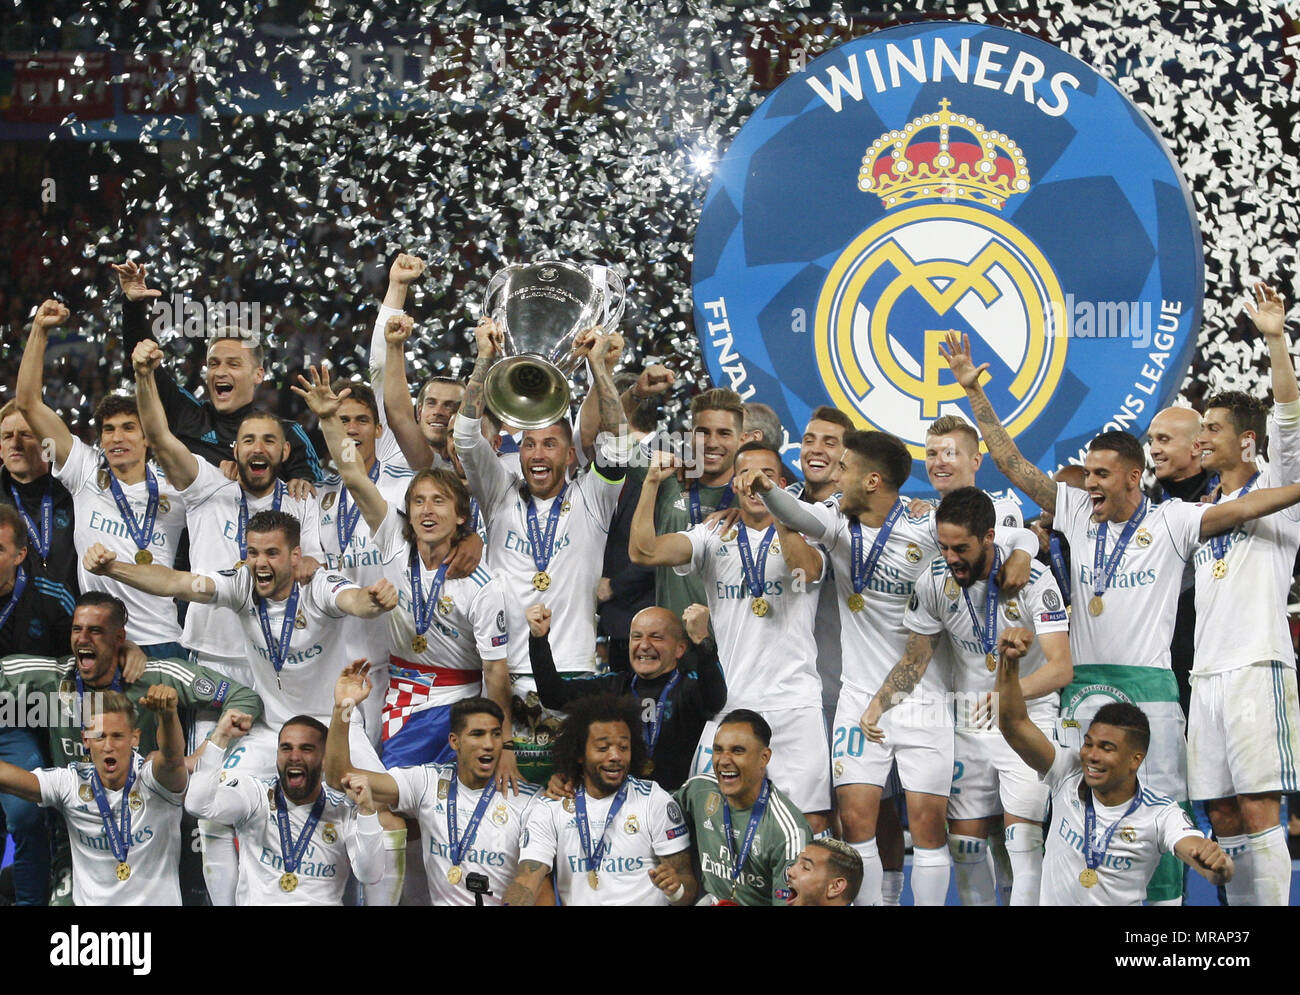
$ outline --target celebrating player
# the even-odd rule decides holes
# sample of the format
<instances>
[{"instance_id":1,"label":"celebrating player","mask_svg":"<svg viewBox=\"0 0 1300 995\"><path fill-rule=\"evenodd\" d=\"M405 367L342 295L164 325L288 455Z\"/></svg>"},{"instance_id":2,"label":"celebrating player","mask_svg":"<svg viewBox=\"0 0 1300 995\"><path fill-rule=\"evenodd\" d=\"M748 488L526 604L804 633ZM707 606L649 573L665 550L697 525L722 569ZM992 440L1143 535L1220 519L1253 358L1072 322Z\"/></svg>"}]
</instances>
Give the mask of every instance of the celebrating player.
<instances>
[{"instance_id":1,"label":"celebrating player","mask_svg":"<svg viewBox=\"0 0 1300 995\"><path fill-rule=\"evenodd\" d=\"M787 871L786 904L792 906L850 906L861 885L863 871L861 857L851 845L833 838L821 838L810 841Z\"/></svg>"}]
</instances>

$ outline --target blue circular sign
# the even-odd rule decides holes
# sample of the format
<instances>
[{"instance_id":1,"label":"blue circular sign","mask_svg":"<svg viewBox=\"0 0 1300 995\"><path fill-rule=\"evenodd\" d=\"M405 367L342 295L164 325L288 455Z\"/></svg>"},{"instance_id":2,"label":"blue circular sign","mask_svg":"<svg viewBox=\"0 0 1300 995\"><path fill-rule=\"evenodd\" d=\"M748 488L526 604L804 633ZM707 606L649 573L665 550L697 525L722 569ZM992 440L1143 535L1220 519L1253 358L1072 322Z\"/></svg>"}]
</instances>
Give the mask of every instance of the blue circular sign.
<instances>
[{"instance_id":1,"label":"blue circular sign","mask_svg":"<svg viewBox=\"0 0 1300 995\"><path fill-rule=\"evenodd\" d=\"M713 383L771 405L789 428L800 433L813 407L831 403L861 426L895 433L922 457L927 426L941 415L971 413L938 348L947 328L970 335L975 362L992 364L986 394L1026 457L1049 470L1076 459L1099 430L1121 428L1139 435L1180 386L1199 332L1204 281L1200 234L1191 200L1176 164L1155 128L1116 87L1076 58L1029 35L970 23L927 23L889 29L849 42L819 57L774 90L744 126L716 168L697 231L693 271L695 321ZM1001 480L987 460L979 478L986 488ZM926 481L919 460L913 476Z\"/></svg>"}]
</instances>

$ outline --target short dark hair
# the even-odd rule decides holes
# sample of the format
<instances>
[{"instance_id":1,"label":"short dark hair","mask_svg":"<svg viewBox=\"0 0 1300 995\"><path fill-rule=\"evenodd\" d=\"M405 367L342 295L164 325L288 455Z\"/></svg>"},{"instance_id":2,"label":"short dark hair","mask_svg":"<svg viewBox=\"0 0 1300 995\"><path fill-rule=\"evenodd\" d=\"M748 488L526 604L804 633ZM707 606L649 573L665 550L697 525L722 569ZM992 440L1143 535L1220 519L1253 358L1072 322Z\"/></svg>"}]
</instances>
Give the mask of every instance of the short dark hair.
<instances>
[{"instance_id":1,"label":"short dark hair","mask_svg":"<svg viewBox=\"0 0 1300 995\"><path fill-rule=\"evenodd\" d=\"M1262 453L1267 427L1268 408L1263 400L1241 391L1221 391L1209 397L1205 402L1204 407L1207 412L1212 408L1221 408L1228 411L1236 434L1240 436L1248 431L1254 432L1256 441L1256 450Z\"/></svg>"},{"instance_id":2,"label":"short dark hair","mask_svg":"<svg viewBox=\"0 0 1300 995\"><path fill-rule=\"evenodd\" d=\"M1093 717L1091 725L1099 723L1113 726L1123 729L1137 747L1137 751L1146 754L1150 743L1150 724L1148 718L1141 708L1129 702L1111 702L1102 706Z\"/></svg>"},{"instance_id":3,"label":"short dark hair","mask_svg":"<svg viewBox=\"0 0 1300 995\"><path fill-rule=\"evenodd\" d=\"M435 384L444 384L454 386L460 389L463 395L466 388L465 384L459 380L454 378L443 376L432 376L426 380L420 389L417 395L416 402L417 407L423 404L428 391Z\"/></svg>"},{"instance_id":4,"label":"short dark hair","mask_svg":"<svg viewBox=\"0 0 1300 995\"><path fill-rule=\"evenodd\" d=\"M457 528L456 539L470 533L470 496L465 484L453 470L447 467L420 469L412 478L406 490L403 500L403 510L405 514L403 533L408 542L415 544L415 533L410 521L410 501L412 493L418 483L429 480L449 495L453 501L456 515L465 519L464 523Z\"/></svg>"},{"instance_id":5,"label":"short dark hair","mask_svg":"<svg viewBox=\"0 0 1300 995\"><path fill-rule=\"evenodd\" d=\"M824 837L810 840L809 846L825 850L828 854L828 862L834 874L845 877L847 884L845 894L851 902L860 889L864 875L864 868L862 858L850 844L837 839Z\"/></svg>"},{"instance_id":6,"label":"short dark hair","mask_svg":"<svg viewBox=\"0 0 1300 995\"><path fill-rule=\"evenodd\" d=\"M621 722L627 725L630 735L632 757L628 772L635 773L645 769L646 748L641 726L639 703L633 697L598 694L581 698L571 704L566 718L554 743L553 760L556 772L566 775L576 784L582 783L586 751L590 728L593 724L607 722Z\"/></svg>"},{"instance_id":7,"label":"short dark hair","mask_svg":"<svg viewBox=\"0 0 1300 995\"><path fill-rule=\"evenodd\" d=\"M83 606L105 607L109 609L111 623L125 629L128 617L127 607L121 599L104 591L90 590L80 593L74 605L74 610Z\"/></svg>"},{"instance_id":8,"label":"short dark hair","mask_svg":"<svg viewBox=\"0 0 1300 995\"><path fill-rule=\"evenodd\" d=\"M973 486L965 486L957 489L944 496L939 505L935 515L936 523L952 524L964 528L970 535L981 538L996 525L996 514L992 500L980 488Z\"/></svg>"},{"instance_id":9,"label":"short dark hair","mask_svg":"<svg viewBox=\"0 0 1300 995\"><path fill-rule=\"evenodd\" d=\"M255 533L267 533L275 531L283 531L290 548L299 546L301 542L301 525L297 517L289 513L272 509L267 509L256 513L247 522L245 534Z\"/></svg>"},{"instance_id":10,"label":"short dark hair","mask_svg":"<svg viewBox=\"0 0 1300 995\"><path fill-rule=\"evenodd\" d=\"M504 723L504 713L500 706L486 697L477 696L459 700L451 707L449 731L454 734L460 734L468 723L470 716L477 714L489 714L499 722ZM510 730L502 730L509 736Z\"/></svg>"},{"instance_id":11,"label":"short dark hair","mask_svg":"<svg viewBox=\"0 0 1300 995\"><path fill-rule=\"evenodd\" d=\"M559 426L562 429L568 445L573 445L573 434L572 425L567 418L563 417L540 429L529 429L524 431L521 437L521 444L523 437L537 431L544 431L550 428Z\"/></svg>"},{"instance_id":12,"label":"short dark hair","mask_svg":"<svg viewBox=\"0 0 1300 995\"><path fill-rule=\"evenodd\" d=\"M316 718L303 714L298 714L283 723L280 730L277 734L277 741L286 729L292 726L304 726L317 732L324 743L328 736L328 728Z\"/></svg>"},{"instance_id":13,"label":"short dark hair","mask_svg":"<svg viewBox=\"0 0 1300 995\"><path fill-rule=\"evenodd\" d=\"M360 402L369 409L376 423L380 424L380 415L376 396L370 386L361 381L354 381L338 378L331 383L331 390L338 396L345 388L351 392L345 400Z\"/></svg>"},{"instance_id":14,"label":"short dark hair","mask_svg":"<svg viewBox=\"0 0 1300 995\"><path fill-rule=\"evenodd\" d=\"M97 433L102 435L104 428L104 422L110 418L122 414L130 414L139 419L138 406L134 395L114 392L103 395L93 411L93 419Z\"/></svg>"},{"instance_id":15,"label":"short dark hair","mask_svg":"<svg viewBox=\"0 0 1300 995\"><path fill-rule=\"evenodd\" d=\"M0 527L9 526L12 532L15 550L22 550L28 548L28 533L25 522L21 514L15 506L8 503L0 503Z\"/></svg>"},{"instance_id":16,"label":"short dark hair","mask_svg":"<svg viewBox=\"0 0 1300 995\"><path fill-rule=\"evenodd\" d=\"M255 407L244 414L240 419L237 426L236 437L237 438L244 424L251 420L266 420L275 423L279 428L282 436L285 436L285 430L279 416L268 410L260 407Z\"/></svg>"},{"instance_id":17,"label":"short dark hair","mask_svg":"<svg viewBox=\"0 0 1300 995\"><path fill-rule=\"evenodd\" d=\"M836 408L826 405L821 405L814 409L809 416L808 421L820 420L840 426L847 432L854 430L854 423L850 417Z\"/></svg>"},{"instance_id":18,"label":"short dark hair","mask_svg":"<svg viewBox=\"0 0 1300 995\"><path fill-rule=\"evenodd\" d=\"M732 724L744 724L749 725L753 733L762 743L765 747L770 746L772 733L769 723L757 712L744 708L732 710L722 717L718 724L718 728Z\"/></svg>"},{"instance_id":19,"label":"short dark hair","mask_svg":"<svg viewBox=\"0 0 1300 995\"><path fill-rule=\"evenodd\" d=\"M1091 441L1088 448L1090 452L1105 451L1115 452L1123 462L1139 470L1145 470L1146 463L1145 454L1141 443L1133 434L1123 431L1108 431L1100 434Z\"/></svg>"},{"instance_id":20,"label":"short dark hair","mask_svg":"<svg viewBox=\"0 0 1300 995\"><path fill-rule=\"evenodd\" d=\"M910 475L913 459L905 443L898 437L888 433L872 430L854 430L845 433L844 443L846 450L854 452L874 469L879 472L892 489L897 490L902 488Z\"/></svg>"},{"instance_id":21,"label":"short dark hair","mask_svg":"<svg viewBox=\"0 0 1300 995\"><path fill-rule=\"evenodd\" d=\"M223 341L233 341L245 348L251 353L254 368L264 367L264 350L257 332L244 329L242 327L226 326L217 334L210 337L205 351L205 358L214 345Z\"/></svg>"}]
</instances>

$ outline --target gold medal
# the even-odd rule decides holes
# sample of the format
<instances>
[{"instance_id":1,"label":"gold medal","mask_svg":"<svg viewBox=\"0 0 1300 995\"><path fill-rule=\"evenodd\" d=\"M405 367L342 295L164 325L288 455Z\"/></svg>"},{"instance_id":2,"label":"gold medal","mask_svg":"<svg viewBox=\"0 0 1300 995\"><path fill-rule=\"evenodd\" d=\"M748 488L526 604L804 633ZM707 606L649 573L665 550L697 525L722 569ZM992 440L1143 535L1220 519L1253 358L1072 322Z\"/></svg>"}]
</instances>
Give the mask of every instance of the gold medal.
<instances>
[{"instance_id":1,"label":"gold medal","mask_svg":"<svg viewBox=\"0 0 1300 995\"><path fill-rule=\"evenodd\" d=\"M856 592L849 595L847 602L847 606L851 611L856 613L862 611L865 606L865 599L861 593Z\"/></svg>"},{"instance_id":2,"label":"gold medal","mask_svg":"<svg viewBox=\"0 0 1300 995\"><path fill-rule=\"evenodd\" d=\"M1227 567L1226 563L1223 559L1219 559L1214 562L1212 570L1212 575L1214 579L1222 579L1227 573Z\"/></svg>"},{"instance_id":3,"label":"gold medal","mask_svg":"<svg viewBox=\"0 0 1300 995\"><path fill-rule=\"evenodd\" d=\"M292 892L298 887L298 876L292 872L287 872L282 874L279 880L279 886L282 891L287 893Z\"/></svg>"},{"instance_id":4,"label":"gold medal","mask_svg":"<svg viewBox=\"0 0 1300 995\"><path fill-rule=\"evenodd\" d=\"M767 616L770 610L769 602L763 597L758 597L753 599L751 606L751 610L755 616L761 618Z\"/></svg>"},{"instance_id":5,"label":"gold medal","mask_svg":"<svg viewBox=\"0 0 1300 995\"><path fill-rule=\"evenodd\" d=\"M246 561L244 559L240 559L236 561L233 569L239 570L244 566Z\"/></svg>"},{"instance_id":6,"label":"gold medal","mask_svg":"<svg viewBox=\"0 0 1300 995\"><path fill-rule=\"evenodd\" d=\"M539 571L534 574L532 581L533 587L540 592L545 592L549 587L552 579L547 571Z\"/></svg>"},{"instance_id":7,"label":"gold medal","mask_svg":"<svg viewBox=\"0 0 1300 995\"><path fill-rule=\"evenodd\" d=\"M647 758L643 766L642 773L643 776L648 777L653 774L655 767L653 759Z\"/></svg>"},{"instance_id":8,"label":"gold medal","mask_svg":"<svg viewBox=\"0 0 1300 995\"><path fill-rule=\"evenodd\" d=\"M995 672L997 668L997 659L993 653L986 653L985 660L986 666L989 672Z\"/></svg>"},{"instance_id":9,"label":"gold medal","mask_svg":"<svg viewBox=\"0 0 1300 995\"><path fill-rule=\"evenodd\" d=\"M153 563L153 557L150 551L146 549L140 549L135 555L135 563L142 565L147 565Z\"/></svg>"},{"instance_id":10,"label":"gold medal","mask_svg":"<svg viewBox=\"0 0 1300 995\"><path fill-rule=\"evenodd\" d=\"M1085 868L1079 875L1079 882L1086 888L1094 887L1098 882L1098 875L1096 870L1091 868Z\"/></svg>"},{"instance_id":11,"label":"gold medal","mask_svg":"<svg viewBox=\"0 0 1300 995\"><path fill-rule=\"evenodd\" d=\"M587 874L587 880L589 887L593 890L597 890L599 887L599 883L598 872L595 870L589 870Z\"/></svg>"},{"instance_id":12,"label":"gold medal","mask_svg":"<svg viewBox=\"0 0 1300 995\"><path fill-rule=\"evenodd\" d=\"M130 865L127 862L123 861L117 864L116 869L116 876L119 881L124 882L130 877L131 873Z\"/></svg>"},{"instance_id":13,"label":"gold medal","mask_svg":"<svg viewBox=\"0 0 1300 995\"><path fill-rule=\"evenodd\" d=\"M423 653L428 646L426 637L422 634L417 633L411 640L411 646L414 653Z\"/></svg>"},{"instance_id":14,"label":"gold medal","mask_svg":"<svg viewBox=\"0 0 1300 995\"><path fill-rule=\"evenodd\" d=\"M446 875L449 882L454 885L460 883L462 876L462 871L459 865L452 865L447 871Z\"/></svg>"},{"instance_id":15,"label":"gold medal","mask_svg":"<svg viewBox=\"0 0 1300 995\"><path fill-rule=\"evenodd\" d=\"M1089 600L1088 607L1089 614L1093 616L1100 616L1104 610L1104 602L1102 596L1095 595Z\"/></svg>"}]
</instances>

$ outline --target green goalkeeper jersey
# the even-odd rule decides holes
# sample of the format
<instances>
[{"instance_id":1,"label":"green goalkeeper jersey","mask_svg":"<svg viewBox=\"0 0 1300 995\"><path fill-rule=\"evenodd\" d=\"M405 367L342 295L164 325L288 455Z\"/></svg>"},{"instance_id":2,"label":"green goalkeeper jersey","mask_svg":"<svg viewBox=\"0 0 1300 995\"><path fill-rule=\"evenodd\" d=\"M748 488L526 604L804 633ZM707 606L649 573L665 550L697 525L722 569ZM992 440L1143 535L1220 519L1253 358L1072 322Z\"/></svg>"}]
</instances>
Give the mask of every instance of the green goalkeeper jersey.
<instances>
[{"instance_id":1,"label":"green goalkeeper jersey","mask_svg":"<svg viewBox=\"0 0 1300 995\"><path fill-rule=\"evenodd\" d=\"M812 833L802 814L783 792L772 785L766 808L757 827L740 877L733 887L735 853L728 837L724 814L724 803L714 774L702 774L690 778L676 793L675 797L683 810L698 860L703 890L717 898L748 906L783 905L786 897L786 870L812 838ZM742 849L752 809L734 809L730 811L735 851Z\"/></svg>"}]
</instances>

